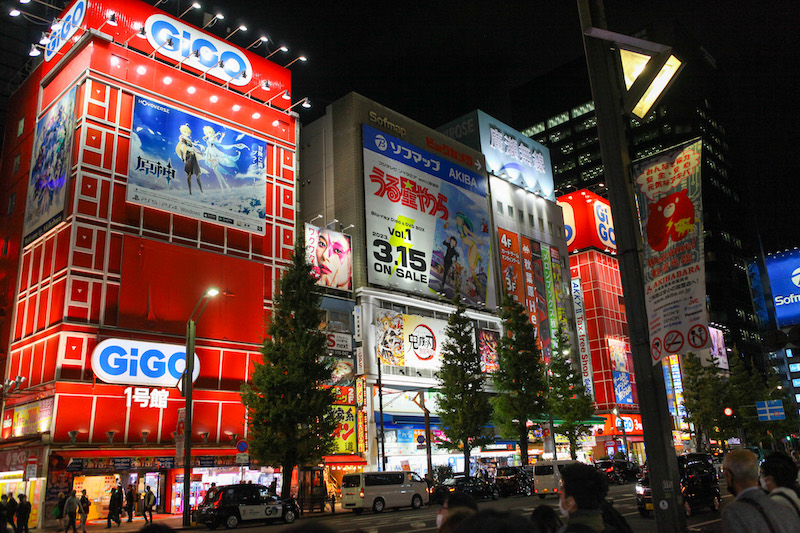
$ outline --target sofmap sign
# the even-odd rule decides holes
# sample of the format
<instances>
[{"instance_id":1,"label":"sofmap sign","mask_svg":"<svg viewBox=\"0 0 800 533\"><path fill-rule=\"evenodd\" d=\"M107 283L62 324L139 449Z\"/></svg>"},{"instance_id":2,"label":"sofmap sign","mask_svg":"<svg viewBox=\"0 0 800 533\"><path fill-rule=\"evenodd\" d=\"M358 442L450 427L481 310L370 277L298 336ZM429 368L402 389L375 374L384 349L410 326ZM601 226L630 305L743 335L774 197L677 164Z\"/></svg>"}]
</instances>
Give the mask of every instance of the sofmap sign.
<instances>
[{"instance_id":1,"label":"sofmap sign","mask_svg":"<svg viewBox=\"0 0 800 533\"><path fill-rule=\"evenodd\" d=\"M794 250L766 257L766 265L771 289L778 327L786 327L800 324L800 251Z\"/></svg>"},{"instance_id":2,"label":"sofmap sign","mask_svg":"<svg viewBox=\"0 0 800 533\"><path fill-rule=\"evenodd\" d=\"M107 339L98 344L93 351L91 361L92 369L96 376L107 383L156 387L174 387L184 372L186 360L185 347L177 345L145 342L122 339ZM196 381L200 372L200 361L195 353L192 381Z\"/></svg>"}]
</instances>

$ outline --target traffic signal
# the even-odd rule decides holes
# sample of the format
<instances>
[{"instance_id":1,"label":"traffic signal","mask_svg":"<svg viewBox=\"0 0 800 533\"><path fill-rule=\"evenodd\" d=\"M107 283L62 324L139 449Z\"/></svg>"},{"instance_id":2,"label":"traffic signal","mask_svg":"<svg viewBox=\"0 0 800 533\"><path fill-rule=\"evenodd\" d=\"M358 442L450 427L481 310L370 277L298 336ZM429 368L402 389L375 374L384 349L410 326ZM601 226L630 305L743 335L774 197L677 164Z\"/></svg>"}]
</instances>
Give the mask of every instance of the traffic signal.
<instances>
[{"instance_id":1,"label":"traffic signal","mask_svg":"<svg viewBox=\"0 0 800 533\"><path fill-rule=\"evenodd\" d=\"M733 415L733 409L729 407L725 407L723 411L724 415L729 417Z\"/></svg>"}]
</instances>

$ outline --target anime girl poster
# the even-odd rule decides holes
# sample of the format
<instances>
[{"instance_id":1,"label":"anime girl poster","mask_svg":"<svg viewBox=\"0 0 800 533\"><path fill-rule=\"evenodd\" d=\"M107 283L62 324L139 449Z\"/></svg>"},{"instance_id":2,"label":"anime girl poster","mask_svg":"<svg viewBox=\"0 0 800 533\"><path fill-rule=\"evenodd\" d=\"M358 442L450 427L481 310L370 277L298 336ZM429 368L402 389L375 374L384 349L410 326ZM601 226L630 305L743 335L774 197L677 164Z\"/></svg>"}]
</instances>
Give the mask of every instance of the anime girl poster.
<instances>
[{"instance_id":1,"label":"anime girl poster","mask_svg":"<svg viewBox=\"0 0 800 533\"><path fill-rule=\"evenodd\" d=\"M37 123L32 155L31 170L26 202L26 209L23 229L24 245L31 243L63 220L67 187L71 172L74 129L74 114L76 87L73 87L41 117Z\"/></svg>"},{"instance_id":2,"label":"anime girl poster","mask_svg":"<svg viewBox=\"0 0 800 533\"><path fill-rule=\"evenodd\" d=\"M266 206L266 141L153 100L138 96L134 100L128 174L127 201L134 203L263 234L265 230Z\"/></svg>"}]
</instances>

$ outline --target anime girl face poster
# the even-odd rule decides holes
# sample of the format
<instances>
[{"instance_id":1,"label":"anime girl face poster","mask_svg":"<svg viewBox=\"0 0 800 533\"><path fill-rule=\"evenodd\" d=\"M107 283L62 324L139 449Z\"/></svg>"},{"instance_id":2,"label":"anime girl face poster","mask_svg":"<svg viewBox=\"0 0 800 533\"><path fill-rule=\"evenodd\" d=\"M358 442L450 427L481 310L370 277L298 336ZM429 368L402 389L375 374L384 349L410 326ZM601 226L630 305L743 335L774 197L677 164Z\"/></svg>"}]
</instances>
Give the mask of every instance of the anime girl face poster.
<instances>
[{"instance_id":1,"label":"anime girl face poster","mask_svg":"<svg viewBox=\"0 0 800 533\"><path fill-rule=\"evenodd\" d=\"M67 187L71 173L74 126L74 113L76 90L74 86L38 120L37 124L32 155L31 170L26 202L26 208L23 231L25 245L31 243L63 220Z\"/></svg>"},{"instance_id":2,"label":"anime girl face poster","mask_svg":"<svg viewBox=\"0 0 800 533\"><path fill-rule=\"evenodd\" d=\"M191 114L163 103L136 95L134 103L128 171L127 201L138 204L261 234L265 233L267 145L266 141Z\"/></svg>"}]
</instances>

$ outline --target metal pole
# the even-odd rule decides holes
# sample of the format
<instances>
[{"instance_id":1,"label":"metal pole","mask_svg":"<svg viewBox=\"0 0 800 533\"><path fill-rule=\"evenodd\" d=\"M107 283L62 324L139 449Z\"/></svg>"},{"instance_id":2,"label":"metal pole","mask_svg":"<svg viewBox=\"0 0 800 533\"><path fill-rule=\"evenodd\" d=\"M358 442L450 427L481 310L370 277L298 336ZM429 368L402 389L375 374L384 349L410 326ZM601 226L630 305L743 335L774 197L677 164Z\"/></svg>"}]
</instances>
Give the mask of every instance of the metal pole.
<instances>
[{"instance_id":1,"label":"metal pole","mask_svg":"<svg viewBox=\"0 0 800 533\"><path fill-rule=\"evenodd\" d=\"M186 359L183 386L185 401L184 444L184 469L183 492L183 526L188 528L191 524L191 506L190 501L191 479L191 445L192 423L192 395L193 385L192 380L195 344L195 333L196 321L191 317L186 326Z\"/></svg>"},{"instance_id":2,"label":"metal pole","mask_svg":"<svg viewBox=\"0 0 800 533\"><path fill-rule=\"evenodd\" d=\"M621 105L622 100L619 75L608 43L585 35L591 27L606 28L605 16L601 0L578 0L578 8L597 121L597 125L606 182L609 190L609 198L617 232L618 259L626 306L633 360L644 430L644 438L650 474L656 527L659 533L672 533L676 531L688 531L681 495L677 462L666 399L666 389L660 365L655 373L650 354L648 327L639 247L642 242L629 172L629 158Z\"/></svg>"},{"instance_id":3,"label":"metal pole","mask_svg":"<svg viewBox=\"0 0 800 533\"><path fill-rule=\"evenodd\" d=\"M424 414L425 432L426 448L427 468L430 479L433 479L432 454L431 434L430 423L430 415L428 410L425 405L425 391L419 391L420 405Z\"/></svg>"},{"instance_id":4,"label":"metal pole","mask_svg":"<svg viewBox=\"0 0 800 533\"><path fill-rule=\"evenodd\" d=\"M386 468L385 441L384 426L383 403L382 380L382 373L380 356L377 357L378 377L377 381L379 396L380 425L379 442L379 446L381 465L381 470L385 472Z\"/></svg>"}]
</instances>

